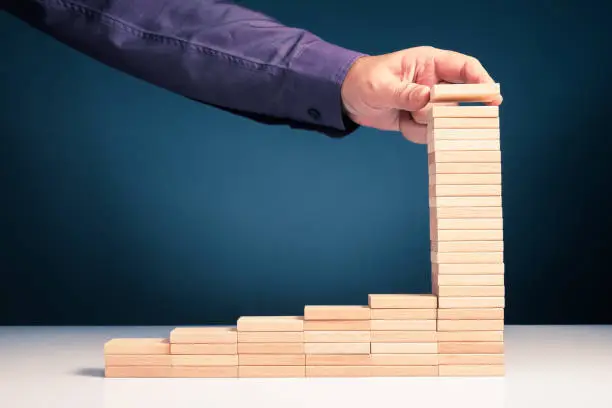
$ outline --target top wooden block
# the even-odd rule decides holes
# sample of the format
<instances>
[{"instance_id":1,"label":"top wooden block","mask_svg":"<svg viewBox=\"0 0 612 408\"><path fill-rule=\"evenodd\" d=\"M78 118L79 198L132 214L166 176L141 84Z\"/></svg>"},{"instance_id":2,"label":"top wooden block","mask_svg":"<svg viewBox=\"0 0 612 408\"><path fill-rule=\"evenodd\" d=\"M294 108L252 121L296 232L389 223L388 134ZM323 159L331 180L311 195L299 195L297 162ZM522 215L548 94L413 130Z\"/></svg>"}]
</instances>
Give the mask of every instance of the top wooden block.
<instances>
[{"instance_id":1,"label":"top wooden block","mask_svg":"<svg viewBox=\"0 0 612 408\"><path fill-rule=\"evenodd\" d=\"M435 295L427 294L369 294L369 306L373 309L437 309L437 298Z\"/></svg>"},{"instance_id":2,"label":"top wooden block","mask_svg":"<svg viewBox=\"0 0 612 408\"><path fill-rule=\"evenodd\" d=\"M430 102L490 102L496 100L500 95L500 85L496 83L497 84L437 84L432 87L430 93Z\"/></svg>"},{"instance_id":3,"label":"top wooden block","mask_svg":"<svg viewBox=\"0 0 612 408\"><path fill-rule=\"evenodd\" d=\"M370 320L370 308L367 306L305 306L304 320Z\"/></svg>"},{"instance_id":4,"label":"top wooden block","mask_svg":"<svg viewBox=\"0 0 612 408\"><path fill-rule=\"evenodd\" d=\"M249 316L239 317L237 324L237 330L241 332L296 332L303 331L303 317L297 316L277 316L267 317Z\"/></svg>"},{"instance_id":5,"label":"top wooden block","mask_svg":"<svg viewBox=\"0 0 612 408\"><path fill-rule=\"evenodd\" d=\"M212 344L233 343L237 343L237 331L235 326L211 326L209 327L195 327L175 328L170 334L170 342L178 344Z\"/></svg>"},{"instance_id":6,"label":"top wooden block","mask_svg":"<svg viewBox=\"0 0 612 408\"><path fill-rule=\"evenodd\" d=\"M451 118L494 118L499 117L499 106L455 106L433 105L430 114L430 118L440 118L444 117Z\"/></svg>"},{"instance_id":7,"label":"top wooden block","mask_svg":"<svg viewBox=\"0 0 612 408\"><path fill-rule=\"evenodd\" d=\"M108 355L163 355L170 354L170 345L168 339L162 338L118 338L108 341L104 346L104 353Z\"/></svg>"}]
</instances>

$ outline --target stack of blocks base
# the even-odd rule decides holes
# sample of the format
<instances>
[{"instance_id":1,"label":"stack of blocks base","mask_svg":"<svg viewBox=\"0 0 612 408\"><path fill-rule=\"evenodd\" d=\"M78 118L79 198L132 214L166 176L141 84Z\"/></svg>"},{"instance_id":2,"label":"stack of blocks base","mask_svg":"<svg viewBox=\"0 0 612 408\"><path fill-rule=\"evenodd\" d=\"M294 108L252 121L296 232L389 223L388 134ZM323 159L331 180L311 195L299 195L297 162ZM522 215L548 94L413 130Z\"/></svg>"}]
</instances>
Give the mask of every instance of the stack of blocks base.
<instances>
[{"instance_id":1,"label":"stack of blocks base","mask_svg":"<svg viewBox=\"0 0 612 408\"><path fill-rule=\"evenodd\" d=\"M148 378L365 377L499 376L505 375L504 352L504 309L505 305L499 109L495 106L450 106L433 104L428 125L428 150L432 294L371 294L366 305L344 306L306 306L303 316L260 317L246 316L238 319L236 326L175 328L167 338L113 339L104 345L106 378ZM500 94L499 84L474 85L444 84L433 86L431 93L431 102L489 102Z\"/></svg>"}]
</instances>

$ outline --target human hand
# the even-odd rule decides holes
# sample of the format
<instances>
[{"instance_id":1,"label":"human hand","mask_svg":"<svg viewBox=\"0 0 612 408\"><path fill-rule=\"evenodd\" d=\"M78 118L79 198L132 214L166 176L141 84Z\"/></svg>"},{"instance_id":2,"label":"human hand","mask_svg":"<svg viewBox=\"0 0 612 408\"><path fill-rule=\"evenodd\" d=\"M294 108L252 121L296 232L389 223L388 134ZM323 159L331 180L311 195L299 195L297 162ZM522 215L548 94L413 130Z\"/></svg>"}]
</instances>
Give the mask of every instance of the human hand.
<instances>
[{"instance_id":1,"label":"human hand","mask_svg":"<svg viewBox=\"0 0 612 408\"><path fill-rule=\"evenodd\" d=\"M428 112L432 105L430 101L430 87L440 83L467 83L472 84L495 83L477 59L460 53L425 46L412 48L377 56L367 56L357 59L347 73L341 91L344 108L349 117L358 124L382 130L399 131L409 140L421 144L426 144L426 126ZM501 96L487 105L499 106L502 101Z\"/></svg>"}]
</instances>

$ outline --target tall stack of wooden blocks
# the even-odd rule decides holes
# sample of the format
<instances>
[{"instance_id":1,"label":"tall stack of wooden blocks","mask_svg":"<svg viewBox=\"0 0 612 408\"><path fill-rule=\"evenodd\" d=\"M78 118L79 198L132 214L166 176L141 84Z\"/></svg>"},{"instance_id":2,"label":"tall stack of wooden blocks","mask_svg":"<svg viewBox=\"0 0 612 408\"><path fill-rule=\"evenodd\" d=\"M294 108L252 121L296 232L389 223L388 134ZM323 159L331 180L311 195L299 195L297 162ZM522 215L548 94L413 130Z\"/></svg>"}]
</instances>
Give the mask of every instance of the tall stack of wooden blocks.
<instances>
[{"instance_id":1,"label":"tall stack of wooden blocks","mask_svg":"<svg viewBox=\"0 0 612 408\"><path fill-rule=\"evenodd\" d=\"M432 108L428 128L428 146L432 287L432 294L371 294L367 306L305 306L303 316L271 317L240 317L235 327L176 328L168 339L113 339L105 345L106 377L360 377L383 376L501 376L505 375L504 352L504 312L505 304L499 108L494 106L458 106L455 102L489 102L500 96L499 84L463 85L442 84L432 87L431 101L452 104L436 105Z\"/></svg>"},{"instance_id":2,"label":"tall stack of wooden blocks","mask_svg":"<svg viewBox=\"0 0 612 408\"><path fill-rule=\"evenodd\" d=\"M499 108L495 106L433 106L429 122L428 137L432 272L433 293L438 296L439 375L465 376L472 375L502 375L504 371L504 345L503 341L505 297L504 276L501 165ZM499 94L498 84L484 85L439 85L432 92L432 100L443 102L488 102Z\"/></svg>"}]
</instances>

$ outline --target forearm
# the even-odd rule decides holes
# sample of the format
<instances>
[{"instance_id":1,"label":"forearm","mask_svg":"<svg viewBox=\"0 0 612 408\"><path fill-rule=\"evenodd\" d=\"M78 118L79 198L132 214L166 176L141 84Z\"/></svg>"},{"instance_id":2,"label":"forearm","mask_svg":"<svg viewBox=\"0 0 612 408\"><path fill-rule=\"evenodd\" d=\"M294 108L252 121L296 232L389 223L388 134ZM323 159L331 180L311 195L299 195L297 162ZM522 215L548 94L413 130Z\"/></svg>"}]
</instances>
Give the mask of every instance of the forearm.
<instances>
[{"instance_id":1,"label":"forearm","mask_svg":"<svg viewBox=\"0 0 612 408\"><path fill-rule=\"evenodd\" d=\"M340 90L346 71L360 54L332 45L304 30L287 27L264 15L224 1L209 0L9 0L7 8L9 12L72 47L108 65L134 76L192 99L225 108L266 123L284 123L296 127L309 127L326 132L346 132Z\"/></svg>"}]
</instances>

